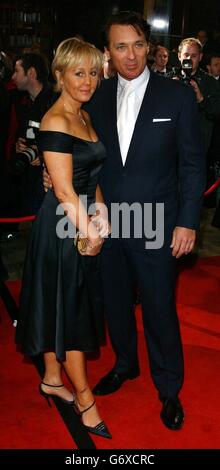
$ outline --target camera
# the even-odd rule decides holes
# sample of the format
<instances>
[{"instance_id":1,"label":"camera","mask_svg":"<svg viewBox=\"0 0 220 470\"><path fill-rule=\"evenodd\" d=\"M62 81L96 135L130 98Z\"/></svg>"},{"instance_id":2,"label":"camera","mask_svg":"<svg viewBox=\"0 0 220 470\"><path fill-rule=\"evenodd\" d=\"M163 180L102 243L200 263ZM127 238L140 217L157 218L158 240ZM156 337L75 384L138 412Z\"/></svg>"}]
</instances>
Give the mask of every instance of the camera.
<instances>
[{"instance_id":1,"label":"camera","mask_svg":"<svg viewBox=\"0 0 220 470\"><path fill-rule=\"evenodd\" d=\"M25 138L27 147L21 152L16 152L13 157L12 162L12 170L14 174L19 175L23 174L29 166L38 156L38 150L36 144L36 137L40 126L40 122L29 120Z\"/></svg>"},{"instance_id":2,"label":"camera","mask_svg":"<svg viewBox=\"0 0 220 470\"><path fill-rule=\"evenodd\" d=\"M175 77L176 77L185 84L188 85L190 85L190 80L191 82L192 76L193 64L191 59L189 58L187 58L182 60L181 67L173 67L172 70L172 76Z\"/></svg>"},{"instance_id":3,"label":"camera","mask_svg":"<svg viewBox=\"0 0 220 470\"><path fill-rule=\"evenodd\" d=\"M187 58L182 60L181 69L181 79L185 84L190 85L190 80L192 79L192 75L193 65L192 60L189 58Z\"/></svg>"},{"instance_id":4,"label":"camera","mask_svg":"<svg viewBox=\"0 0 220 470\"><path fill-rule=\"evenodd\" d=\"M34 161L37 158L38 154L38 150L31 147L26 148L23 152L16 153L15 157L13 159L13 173L19 175L23 173L24 173L25 169L29 167L30 163Z\"/></svg>"}]
</instances>

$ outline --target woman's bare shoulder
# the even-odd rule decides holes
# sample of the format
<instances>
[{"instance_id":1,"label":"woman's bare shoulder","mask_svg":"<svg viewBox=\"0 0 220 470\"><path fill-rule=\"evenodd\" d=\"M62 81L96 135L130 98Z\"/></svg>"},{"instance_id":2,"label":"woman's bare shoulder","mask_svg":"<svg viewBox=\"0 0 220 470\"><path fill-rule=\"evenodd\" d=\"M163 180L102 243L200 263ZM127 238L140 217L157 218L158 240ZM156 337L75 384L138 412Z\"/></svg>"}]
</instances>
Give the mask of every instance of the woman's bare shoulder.
<instances>
[{"instance_id":1,"label":"woman's bare shoulder","mask_svg":"<svg viewBox=\"0 0 220 470\"><path fill-rule=\"evenodd\" d=\"M41 130L57 131L64 132L68 132L68 121L64 115L58 110L56 108L52 109L51 107L44 116L41 122L40 129Z\"/></svg>"}]
</instances>

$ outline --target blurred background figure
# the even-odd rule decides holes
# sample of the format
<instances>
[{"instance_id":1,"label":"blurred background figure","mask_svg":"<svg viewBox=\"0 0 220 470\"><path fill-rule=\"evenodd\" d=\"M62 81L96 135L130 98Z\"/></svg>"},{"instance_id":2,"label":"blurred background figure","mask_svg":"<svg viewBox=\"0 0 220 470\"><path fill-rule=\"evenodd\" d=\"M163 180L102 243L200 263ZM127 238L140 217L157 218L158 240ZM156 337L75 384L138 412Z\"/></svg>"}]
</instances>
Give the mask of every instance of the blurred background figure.
<instances>
[{"instance_id":1,"label":"blurred background figure","mask_svg":"<svg viewBox=\"0 0 220 470\"><path fill-rule=\"evenodd\" d=\"M213 176L213 182L217 180L220 176L220 114L215 120L213 125L213 129L211 141L210 146L208 152L208 161L209 167L212 172ZM213 77L218 85L220 91L220 53L215 53L210 54L206 58L206 65L209 75ZM218 207L220 199L220 185L212 196L213 205ZM215 214L213 220L217 222L218 219L218 225L220 228L220 216ZM220 213L220 209L218 209L218 214Z\"/></svg>"},{"instance_id":2,"label":"blurred background figure","mask_svg":"<svg viewBox=\"0 0 220 470\"><path fill-rule=\"evenodd\" d=\"M219 81L220 75L220 53L214 52L213 53L208 55L206 58L206 67L209 74L211 76L217 80L218 81Z\"/></svg>"},{"instance_id":3,"label":"blurred background figure","mask_svg":"<svg viewBox=\"0 0 220 470\"><path fill-rule=\"evenodd\" d=\"M109 54L105 47L104 49L103 60L103 77L106 79L113 77L115 75L115 71L113 66L111 58L110 59Z\"/></svg>"},{"instance_id":4,"label":"blurred background figure","mask_svg":"<svg viewBox=\"0 0 220 470\"><path fill-rule=\"evenodd\" d=\"M164 75L165 77L170 70L170 67L168 66L169 56L169 52L167 48L161 45L157 45L154 51L154 62L151 68L151 70L159 74L160 75Z\"/></svg>"},{"instance_id":5,"label":"blurred background figure","mask_svg":"<svg viewBox=\"0 0 220 470\"><path fill-rule=\"evenodd\" d=\"M29 96L29 103L26 104L17 134L17 138L15 146L15 151L12 156L11 163L12 171L21 178L22 189L21 194L22 194L21 211L26 214L36 213L41 204L44 194L42 183L42 169L36 142L36 137L39 130L41 120L45 113L56 100L58 96L48 82L49 69L45 57L36 52L27 52L18 57L16 61L14 73L12 77L18 90L27 92Z\"/></svg>"},{"instance_id":6,"label":"blurred background figure","mask_svg":"<svg viewBox=\"0 0 220 470\"><path fill-rule=\"evenodd\" d=\"M199 29L197 32L196 38L199 40L203 48L204 51L204 47L208 40L208 34L206 30L204 29Z\"/></svg>"},{"instance_id":7,"label":"blurred background figure","mask_svg":"<svg viewBox=\"0 0 220 470\"><path fill-rule=\"evenodd\" d=\"M220 116L220 88L216 80L201 68L200 64L203 57L203 52L202 45L198 39L191 37L182 40L179 46L178 56L181 64L181 68L179 77L186 85L191 86L194 90L198 104L199 116L204 151L205 151L207 167L207 189L211 186L215 180L215 175L213 169L213 158L210 152L210 147L212 143L214 127L218 121ZM216 201L215 193L212 193L208 198L204 199L205 206L209 208L215 207Z\"/></svg>"},{"instance_id":8,"label":"blurred background figure","mask_svg":"<svg viewBox=\"0 0 220 470\"><path fill-rule=\"evenodd\" d=\"M10 191L9 189L7 169L7 147L9 136L9 130L11 107L11 77L13 68L12 63L9 57L3 50L0 53L0 216L4 217L9 215L7 209L5 205L8 198L7 196ZM0 224L0 240L6 228L4 224Z\"/></svg>"},{"instance_id":9,"label":"blurred background figure","mask_svg":"<svg viewBox=\"0 0 220 470\"><path fill-rule=\"evenodd\" d=\"M203 145L206 155L208 151L212 136L213 124L220 114L220 90L218 85L215 80L211 77L199 66L203 56L201 42L197 39L192 37L183 39L180 44L178 50L178 56L181 66L178 71L173 71L169 76L180 80L187 85L193 87L198 105L200 123L203 141Z\"/></svg>"},{"instance_id":10,"label":"blurred background figure","mask_svg":"<svg viewBox=\"0 0 220 470\"><path fill-rule=\"evenodd\" d=\"M11 100L11 111L15 112L16 128L12 133L12 141L9 146L9 173L6 192L5 203L8 216L18 217L22 215L31 215L37 213L44 196L44 192L42 182L42 169L36 142L36 137L40 126L40 122L45 113L58 97L51 86L48 81L48 76L49 70L46 58L38 52L26 52L18 56L16 61L12 79L17 89L13 94L13 103ZM13 226L6 226L1 234L1 241L6 241L10 240L18 235L18 225L13 224Z\"/></svg>"}]
</instances>

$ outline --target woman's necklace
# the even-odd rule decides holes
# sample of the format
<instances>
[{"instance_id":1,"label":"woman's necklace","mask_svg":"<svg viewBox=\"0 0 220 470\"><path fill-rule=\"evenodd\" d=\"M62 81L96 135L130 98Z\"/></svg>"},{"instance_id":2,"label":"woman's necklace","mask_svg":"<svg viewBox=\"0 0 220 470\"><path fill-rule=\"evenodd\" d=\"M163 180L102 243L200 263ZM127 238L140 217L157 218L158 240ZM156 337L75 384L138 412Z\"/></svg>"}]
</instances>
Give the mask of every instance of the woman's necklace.
<instances>
[{"instance_id":1,"label":"woman's necklace","mask_svg":"<svg viewBox=\"0 0 220 470\"><path fill-rule=\"evenodd\" d=\"M84 118L80 110L79 110L78 114L77 112L74 112L68 109L66 106L65 102L63 100L63 103L65 111L79 118L83 125L86 126L87 126L87 123Z\"/></svg>"}]
</instances>

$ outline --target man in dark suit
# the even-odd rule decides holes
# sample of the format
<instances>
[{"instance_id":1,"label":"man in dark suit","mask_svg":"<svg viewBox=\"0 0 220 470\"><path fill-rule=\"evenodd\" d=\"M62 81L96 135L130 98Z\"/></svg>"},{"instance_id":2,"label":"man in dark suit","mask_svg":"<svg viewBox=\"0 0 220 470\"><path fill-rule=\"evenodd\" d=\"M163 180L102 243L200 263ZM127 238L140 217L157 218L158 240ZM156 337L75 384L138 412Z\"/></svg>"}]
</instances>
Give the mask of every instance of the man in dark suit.
<instances>
[{"instance_id":1,"label":"man in dark suit","mask_svg":"<svg viewBox=\"0 0 220 470\"><path fill-rule=\"evenodd\" d=\"M184 420L184 412L178 397L183 381L183 356L175 300L176 259L192 250L194 245L200 216L205 179L205 163L202 150L195 94L191 88L173 80L150 73L146 65L148 48L149 28L145 20L134 12L122 12L110 18L106 26L107 50L117 74L114 78L102 81L91 102L86 106L91 116L93 124L107 151L107 157L102 170L100 184L111 217L112 235L105 241L101 254L101 264L106 314L111 341L116 355L115 366L93 389L95 395L105 395L117 391L126 379L135 379L139 374L136 324L134 312L134 283L140 288L144 329L149 355L151 375L162 403L161 418L167 428L174 430L181 428ZM123 209L117 235L119 205ZM131 224L127 231L129 215ZM127 208L135 209L129 213Z\"/></svg>"},{"instance_id":2,"label":"man in dark suit","mask_svg":"<svg viewBox=\"0 0 220 470\"><path fill-rule=\"evenodd\" d=\"M133 379L139 375L136 326L134 311L133 285L136 281L140 289L144 329L148 350L152 379L158 391L162 406L161 417L164 424L171 429L180 429L184 420L184 412L178 397L183 381L183 359L181 342L175 304L175 283L176 259L192 251L199 222L205 176L205 163L202 151L195 94L191 88L176 82L149 72L146 65L149 35L148 25L139 15L132 12L122 12L110 18L106 26L107 50L117 74L114 78L103 81L87 108L99 137L107 148L107 158L102 171L100 184L108 209L112 216L111 223L115 226L113 204L138 203L144 212L144 204L152 203L153 221L159 204L163 204L164 212L164 221L163 241L156 246L152 238L143 233L135 238L136 226L131 222L131 236L126 238L113 236L105 241L102 252L102 273L107 321L111 340L116 356L116 362L113 369L96 385L93 391L97 395L106 395L119 389L125 380ZM128 93L123 88L130 84L130 104L126 102L127 112L122 112L124 100L129 100ZM151 228L147 227L148 235Z\"/></svg>"}]
</instances>

